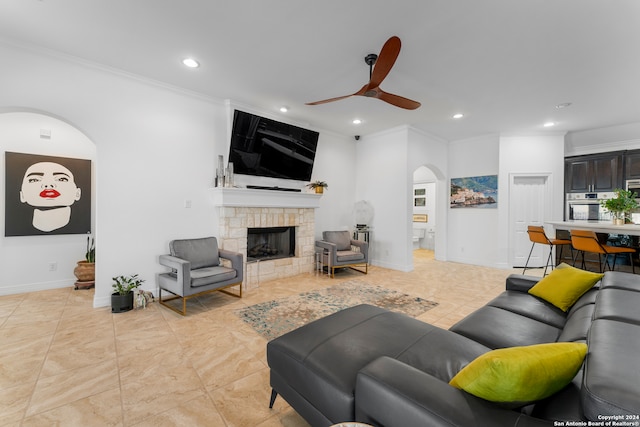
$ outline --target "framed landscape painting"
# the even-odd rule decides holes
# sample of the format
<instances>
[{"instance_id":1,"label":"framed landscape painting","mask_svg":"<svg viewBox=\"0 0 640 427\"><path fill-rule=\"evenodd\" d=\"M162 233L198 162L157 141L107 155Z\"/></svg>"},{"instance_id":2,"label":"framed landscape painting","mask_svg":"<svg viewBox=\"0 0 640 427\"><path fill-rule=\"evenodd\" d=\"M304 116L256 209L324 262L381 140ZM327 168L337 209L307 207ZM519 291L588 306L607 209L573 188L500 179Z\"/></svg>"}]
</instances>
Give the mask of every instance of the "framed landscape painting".
<instances>
[{"instance_id":1,"label":"framed landscape painting","mask_svg":"<svg viewBox=\"0 0 640 427\"><path fill-rule=\"evenodd\" d=\"M450 205L451 208L497 208L498 196L498 175L476 176L475 177L455 178L451 178Z\"/></svg>"}]
</instances>

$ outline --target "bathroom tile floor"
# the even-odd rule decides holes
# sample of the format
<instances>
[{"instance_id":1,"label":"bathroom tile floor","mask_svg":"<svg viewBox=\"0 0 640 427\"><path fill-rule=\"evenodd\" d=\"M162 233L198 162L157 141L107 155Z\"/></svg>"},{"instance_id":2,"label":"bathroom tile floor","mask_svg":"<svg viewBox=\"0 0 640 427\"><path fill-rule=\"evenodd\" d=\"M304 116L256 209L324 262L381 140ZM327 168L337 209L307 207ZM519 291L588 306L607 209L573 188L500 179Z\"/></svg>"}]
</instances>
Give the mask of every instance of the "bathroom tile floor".
<instances>
[{"instance_id":1,"label":"bathroom tile floor","mask_svg":"<svg viewBox=\"0 0 640 427\"><path fill-rule=\"evenodd\" d=\"M270 392L265 340L233 313L236 308L333 285L353 278L438 302L438 306L420 316L421 320L446 328L484 304L504 289L504 280L508 274L522 270L504 270L434 260L432 251L419 250L414 253L414 271L406 273L372 266L367 275L348 270L337 273L333 280L325 275L306 274L261 284L259 288L247 292L241 300L218 292L189 302L187 316L183 317L155 303L141 310L112 314L109 307L92 309L94 291L66 288L0 297L0 426L173 426L300 427L309 425L279 397L273 409L268 408ZM539 268L526 273L542 275Z\"/></svg>"}]
</instances>

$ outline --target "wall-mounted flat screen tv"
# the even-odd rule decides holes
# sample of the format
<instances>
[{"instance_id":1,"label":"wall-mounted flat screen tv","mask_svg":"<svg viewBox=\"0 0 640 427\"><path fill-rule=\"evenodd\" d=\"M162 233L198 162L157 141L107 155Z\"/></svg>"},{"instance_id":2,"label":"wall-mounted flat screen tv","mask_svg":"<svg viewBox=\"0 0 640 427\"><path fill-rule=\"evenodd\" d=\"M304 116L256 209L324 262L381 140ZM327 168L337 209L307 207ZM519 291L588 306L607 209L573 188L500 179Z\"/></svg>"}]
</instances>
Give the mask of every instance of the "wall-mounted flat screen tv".
<instances>
[{"instance_id":1,"label":"wall-mounted flat screen tv","mask_svg":"<svg viewBox=\"0 0 640 427\"><path fill-rule=\"evenodd\" d=\"M230 150L228 158L234 167L234 173L239 174L304 181L310 181L314 162L319 133L314 131L283 123L237 110L234 110Z\"/></svg>"}]
</instances>

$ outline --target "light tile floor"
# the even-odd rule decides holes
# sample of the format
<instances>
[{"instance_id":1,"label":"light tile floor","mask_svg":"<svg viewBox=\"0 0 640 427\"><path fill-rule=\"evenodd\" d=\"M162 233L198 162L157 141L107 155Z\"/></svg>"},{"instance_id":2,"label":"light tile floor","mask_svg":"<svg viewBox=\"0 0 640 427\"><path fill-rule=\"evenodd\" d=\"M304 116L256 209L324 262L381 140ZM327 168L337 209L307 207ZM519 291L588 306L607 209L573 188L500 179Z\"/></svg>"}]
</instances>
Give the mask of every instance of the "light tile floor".
<instances>
[{"instance_id":1,"label":"light tile floor","mask_svg":"<svg viewBox=\"0 0 640 427\"><path fill-rule=\"evenodd\" d=\"M488 301L503 290L505 276L515 271L436 261L430 251L419 250L414 253L414 271L406 273L371 266L367 276L348 270L338 273L334 279L321 275L307 274L261 284L259 288L245 293L242 299L216 293L188 302L188 316L183 317L155 303L143 310L112 314L109 308L92 309L93 290L60 289L0 297L0 426L173 426L300 427L309 425L279 397L273 409L268 408L270 392L265 350L267 342L234 314L234 309L335 284L354 278L439 302L438 306L422 315L419 319L447 328ZM541 270L529 270L528 274L541 275Z\"/></svg>"}]
</instances>

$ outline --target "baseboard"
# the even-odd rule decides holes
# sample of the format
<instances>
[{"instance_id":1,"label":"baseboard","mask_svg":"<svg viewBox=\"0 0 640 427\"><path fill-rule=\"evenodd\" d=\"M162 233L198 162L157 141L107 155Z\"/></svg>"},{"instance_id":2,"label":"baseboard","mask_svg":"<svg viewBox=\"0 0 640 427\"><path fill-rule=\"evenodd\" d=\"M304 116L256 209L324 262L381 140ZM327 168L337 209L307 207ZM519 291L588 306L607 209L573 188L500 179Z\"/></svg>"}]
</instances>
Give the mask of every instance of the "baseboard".
<instances>
[{"instance_id":1,"label":"baseboard","mask_svg":"<svg viewBox=\"0 0 640 427\"><path fill-rule=\"evenodd\" d=\"M370 265L378 266L384 268L400 271L405 272L409 272L413 270L412 266L403 265L386 262L377 260L371 260Z\"/></svg>"},{"instance_id":2,"label":"baseboard","mask_svg":"<svg viewBox=\"0 0 640 427\"><path fill-rule=\"evenodd\" d=\"M75 282L73 279L66 279L68 280L63 280L46 282L42 282L29 284L25 284L10 286L0 288L0 296L9 295L32 292L55 289L63 288L68 287L73 287Z\"/></svg>"}]
</instances>

